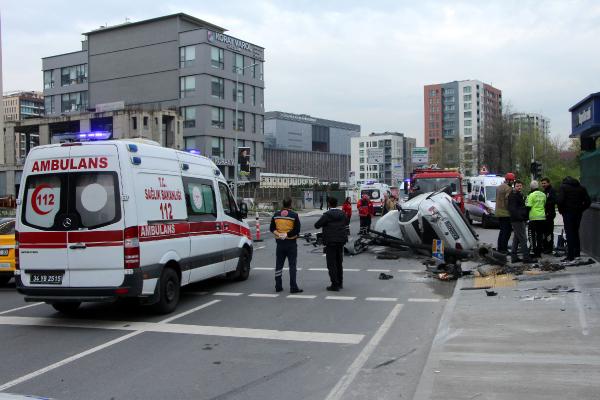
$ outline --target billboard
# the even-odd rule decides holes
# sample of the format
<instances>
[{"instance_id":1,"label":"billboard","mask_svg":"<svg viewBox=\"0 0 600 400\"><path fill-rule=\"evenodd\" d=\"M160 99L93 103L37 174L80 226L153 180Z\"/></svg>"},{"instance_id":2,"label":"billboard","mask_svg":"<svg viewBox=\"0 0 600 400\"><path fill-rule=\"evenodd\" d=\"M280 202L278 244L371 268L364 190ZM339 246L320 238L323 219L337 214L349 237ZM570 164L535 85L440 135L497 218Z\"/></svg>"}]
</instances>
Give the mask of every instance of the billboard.
<instances>
[{"instance_id":1,"label":"billboard","mask_svg":"<svg viewBox=\"0 0 600 400\"><path fill-rule=\"evenodd\" d=\"M250 148L248 147L238 147L238 156L239 170L241 175L246 175L250 174Z\"/></svg>"},{"instance_id":2,"label":"billboard","mask_svg":"<svg viewBox=\"0 0 600 400\"><path fill-rule=\"evenodd\" d=\"M368 148L367 151L367 163L370 164L380 164L384 163L384 149L382 148Z\"/></svg>"},{"instance_id":3,"label":"billboard","mask_svg":"<svg viewBox=\"0 0 600 400\"><path fill-rule=\"evenodd\" d=\"M413 164L422 165L424 165L429 163L429 159L428 155L429 149L426 147L414 147L412 150L412 156L411 154L412 162Z\"/></svg>"}]
</instances>

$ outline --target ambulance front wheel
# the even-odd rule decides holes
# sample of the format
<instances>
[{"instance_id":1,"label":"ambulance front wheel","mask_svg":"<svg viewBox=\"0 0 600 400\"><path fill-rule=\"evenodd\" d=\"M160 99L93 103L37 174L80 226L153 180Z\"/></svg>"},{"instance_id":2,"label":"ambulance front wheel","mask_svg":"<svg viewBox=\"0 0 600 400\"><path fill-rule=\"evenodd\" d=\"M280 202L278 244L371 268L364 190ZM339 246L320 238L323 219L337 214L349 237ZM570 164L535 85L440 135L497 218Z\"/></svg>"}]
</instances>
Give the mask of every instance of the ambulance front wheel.
<instances>
[{"instance_id":1,"label":"ambulance front wheel","mask_svg":"<svg viewBox=\"0 0 600 400\"><path fill-rule=\"evenodd\" d=\"M173 268L165 267L162 272L159 281L159 300L154 306L155 312L162 314L167 314L174 311L179 301L180 293L180 280L176 271Z\"/></svg>"},{"instance_id":2,"label":"ambulance front wheel","mask_svg":"<svg viewBox=\"0 0 600 400\"><path fill-rule=\"evenodd\" d=\"M238 261L238 265L236 270L230 278L236 281L244 281L248 279L250 272L250 265L251 259L250 254L248 249L244 248L240 256Z\"/></svg>"}]
</instances>

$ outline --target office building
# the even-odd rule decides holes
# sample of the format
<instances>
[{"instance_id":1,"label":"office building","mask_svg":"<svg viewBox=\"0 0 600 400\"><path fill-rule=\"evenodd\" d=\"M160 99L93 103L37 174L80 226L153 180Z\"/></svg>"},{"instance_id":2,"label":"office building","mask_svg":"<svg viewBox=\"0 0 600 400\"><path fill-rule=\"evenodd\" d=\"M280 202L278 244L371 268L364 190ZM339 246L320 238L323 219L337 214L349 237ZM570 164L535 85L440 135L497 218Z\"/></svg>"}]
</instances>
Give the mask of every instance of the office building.
<instances>
[{"instance_id":1,"label":"office building","mask_svg":"<svg viewBox=\"0 0 600 400\"><path fill-rule=\"evenodd\" d=\"M348 181L350 166L350 155L321 152L289 150L268 148L265 148L265 170L269 173L283 174L306 175L317 178L320 182L327 183L337 183L341 184Z\"/></svg>"},{"instance_id":2,"label":"office building","mask_svg":"<svg viewBox=\"0 0 600 400\"><path fill-rule=\"evenodd\" d=\"M486 123L490 123L495 118L501 116L502 104L502 95L500 90L490 85L477 80L465 80L424 86L424 136L425 144L429 149L430 159L445 167L459 167L466 175L476 175L480 167L484 164L483 153L484 136Z\"/></svg>"},{"instance_id":3,"label":"office building","mask_svg":"<svg viewBox=\"0 0 600 400\"><path fill-rule=\"evenodd\" d=\"M318 178L304 175L288 174L261 173L260 180L260 188L288 188L296 186L311 186L319 182Z\"/></svg>"},{"instance_id":4,"label":"office building","mask_svg":"<svg viewBox=\"0 0 600 400\"><path fill-rule=\"evenodd\" d=\"M17 121L29 118L37 118L44 115L44 100L42 92L32 91L18 91L6 93L3 96L4 121Z\"/></svg>"},{"instance_id":5,"label":"office building","mask_svg":"<svg viewBox=\"0 0 600 400\"><path fill-rule=\"evenodd\" d=\"M540 114L532 113L514 113L510 115L510 121L512 122L515 132L519 134L524 133L528 133L532 132L537 131L546 137L550 137L550 119Z\"/></svg>"},{"instance_id":6,"label":"office building","mask_svg":"<svg viewBox=\"0 0 600 400\"><path fill-rule=\"evenodd\" d=\"M17 195L19 185L26 156L33 147L40 145L86 140L95 140L141 138L155 141L166 147L183 148L183 136L181 126L182 118L176 110L163 110L129 109L91 113L87 112L49 117L5 122L5 131L3 137L5 144L2 153L5 162L0 165L0 195Z\"/></svg>"},{"instance_id":7,"label":"office building","mask_svg":"<svg viewBox=\"0 0 600 400\"><path fill-rule=\"evenodd\" d=\"M413 169L411 156L412 150L416 145L416 139L407 137L403 133L395 132L385 132L381 133L372 133L368 136L358 137L352 138L352 145L351 170L356 178L356 184L359 185L371 181L385 183L391 186L400 186L403 180L409 176Z\"/></svg>"},{"instance_id":8,"label":"office building","mask_svg":"<svg viewBox=\"0 0 600 400\"><path fill-rule=\"evenodd\" d=\"M99 112L122 110L176 110L182 117L183 141L180 148L194 150L213 159L228 180L233 180L237 155L235 144L236 130L239 141L237 147L249 147L251 151L251 167L250 180L257 180L260 169L264 167L263 152L264 85L263 66L265 48L226 34L226 29L186 14L180 13L142 21L102 27L84 34L85 38L80 51L42 58L45 109L48 116L73 115L86 111Z\"/></svg>"}]
</instances>

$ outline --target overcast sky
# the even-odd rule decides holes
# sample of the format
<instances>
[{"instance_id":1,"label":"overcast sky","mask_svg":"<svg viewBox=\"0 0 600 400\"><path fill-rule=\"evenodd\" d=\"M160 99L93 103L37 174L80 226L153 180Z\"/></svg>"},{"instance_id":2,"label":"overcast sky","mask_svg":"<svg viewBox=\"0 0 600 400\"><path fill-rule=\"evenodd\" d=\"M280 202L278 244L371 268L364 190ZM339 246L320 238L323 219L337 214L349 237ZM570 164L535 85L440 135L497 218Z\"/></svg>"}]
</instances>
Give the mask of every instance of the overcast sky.
<instances>
[{"instance_id":1,"label":"overcast sky","mask_svg":"<svg viewBox=\"0 0 600 400\"><path fill-rule=\"evenodd\" d=\"M3 90L42 90L41 57L80 50L81 33L106 25L146 19L179 12L185 12L228 29L228 34L265 47L265 111L277 110L360 124L363 134L375 131L400 131L417 138L418 144L423 144L423 85L466 79L479 79L502 90L504 101L517 111L540 113L550 118L553 135L566 138L570 131L569 107L587 95L600 90L600 53L597 49L600 32L600 1L422 1L356 1L352 0L320 1L297 0L281 1L169 1L153 2L137 0L70 1L2 0Z\"/></svg>"}]
</instances>

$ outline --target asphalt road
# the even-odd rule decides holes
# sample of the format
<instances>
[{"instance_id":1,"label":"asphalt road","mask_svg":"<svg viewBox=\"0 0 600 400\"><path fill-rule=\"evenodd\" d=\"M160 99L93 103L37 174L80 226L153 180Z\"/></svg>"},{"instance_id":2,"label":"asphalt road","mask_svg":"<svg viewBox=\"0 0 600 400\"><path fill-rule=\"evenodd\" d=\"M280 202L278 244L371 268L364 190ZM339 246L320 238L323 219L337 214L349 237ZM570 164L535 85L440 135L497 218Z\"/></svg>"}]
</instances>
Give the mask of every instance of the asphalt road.
<instances>
[{"instance_id":1,"label":"asphalt road","mask_svg":"<svg viewBox=\"0 0 600 400\"><path fill-rule=\"evenodd\" d=\"M177 310L169 316L156 316L148 309L122 303L108 304L85 304L76 317L65 317L46 304L26 303L13 288L0 288L0 392L45 396L57 399L187 399L410 399L414 394L444 307L454 288L453 283L435 281L425 276L422 262L414 258L381 261L371 252L345 258L344 290L327 293L328 276L322 250L299 241L298 281L305 293L290 296L287 272L284 272L284 293L274 293L274 240L267 235L264 242L256 243L250 278L245 282L231 283L223 279L215 279L186 287ZM303 232L315 232L313 225L318 216L302 217ZM378 280L381 271L393 275L393 280ZM352 234L358 232L358 222L353 219ZM268 229L263 221L262 233Z\"/></svg>"}]
</instances>

